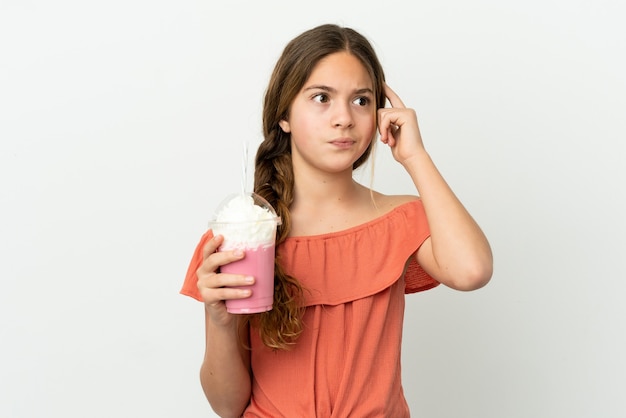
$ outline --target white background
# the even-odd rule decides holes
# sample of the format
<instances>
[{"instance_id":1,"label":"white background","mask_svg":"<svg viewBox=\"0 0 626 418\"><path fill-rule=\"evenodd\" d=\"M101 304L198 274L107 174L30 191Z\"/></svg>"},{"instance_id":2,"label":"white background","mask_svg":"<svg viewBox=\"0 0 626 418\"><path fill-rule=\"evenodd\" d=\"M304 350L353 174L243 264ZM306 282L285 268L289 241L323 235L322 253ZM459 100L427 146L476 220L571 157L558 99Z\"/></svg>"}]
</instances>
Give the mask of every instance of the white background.
<instances>
[{"instance_id":1,"label":"white background","mask_svg":"<svg viewBox=\"0 0 626 418\"><path fill-rule=\"evenodd\" d=\"M623 417L626 412L625 262L626 237L625 207L626 106L624 6L618 0L440 1L320 1L305 3L282 1L245 2L114 0L105 2L3 0L0 7L0 417L212 417L197 378L203 351L202 305L178 294L190 256L211 212L225 194L241 189L242 143L259 144L262 95L274 63L288 39L319 23L337 23L357 28L373 42L385 67L388 83L417 111L427 148L443 174L489 236L496 257L492 283L477 292L463 293L443 288L408 297L403 372L406 395L415 417L442 418ZM384 193L415 193L410 180L382 146L378 146L373 185ZM358 175L368 182L368 168Z\"/></svg>"}]
</instances>

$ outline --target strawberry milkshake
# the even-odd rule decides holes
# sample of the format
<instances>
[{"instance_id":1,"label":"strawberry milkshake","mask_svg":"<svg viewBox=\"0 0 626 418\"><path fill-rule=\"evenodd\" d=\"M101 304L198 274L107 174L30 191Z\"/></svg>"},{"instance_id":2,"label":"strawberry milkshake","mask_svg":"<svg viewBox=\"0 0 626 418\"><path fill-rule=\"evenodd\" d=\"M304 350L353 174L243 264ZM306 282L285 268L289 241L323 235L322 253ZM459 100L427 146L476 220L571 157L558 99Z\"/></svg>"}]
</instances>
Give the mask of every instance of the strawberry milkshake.
<instances>
[{"instance_id":1,"label":"strawberry milkshake","mask_svg":"<svg viewBox=\"0 0 626 418\"><path fill-rule=\"evenodd\" d=\"M248 314L268 311L272 309L274 285L274 265L276 228L282 222L269 203L254 193L232 194L222 203L216 212L215 219L208 223L215 235L223 235L224 239L219 251L239 249L244 251L245 255L243 259L225 265L220 268L221 272L253 276L256 280L253 285L244 287L252 290L251 297L243 299L226 300L227 312L238 314Z\"/></svg>"}]
</instances>

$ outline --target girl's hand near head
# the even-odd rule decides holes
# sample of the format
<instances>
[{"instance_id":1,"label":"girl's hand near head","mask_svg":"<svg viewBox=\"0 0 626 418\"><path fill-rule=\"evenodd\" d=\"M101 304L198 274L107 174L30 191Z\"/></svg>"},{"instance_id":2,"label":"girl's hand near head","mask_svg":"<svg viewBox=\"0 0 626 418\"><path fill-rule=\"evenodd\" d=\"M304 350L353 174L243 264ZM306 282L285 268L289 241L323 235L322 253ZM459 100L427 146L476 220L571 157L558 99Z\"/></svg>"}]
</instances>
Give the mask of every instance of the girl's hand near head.
<instances>
[{"instance_id":1,"label":"girl's hand near head","mask_svg":"<svg viewBox=\"0 0 626 418\"><path fill-rule=\"evenodd\" d=\"M197 285L205 305L206 310L211 320L214 324L223 326L232 325L235 315L228 313L226 309L225 300L246 298L251 295L251 291L247 289L230 288L233 286L249 286L254 282L254 278L248 276L242 275L219 273L219 267L234 261L244 258L245 254L241 250L219 252L217 250L223 241L222 235L217 235L208 241L203 250L203 257L204 261L196 273L198 277Z\"/></svg>"},{"instance_id":2,"label":"girl's hand near head","mask_svg":"<svg viewBox=\"0 0 626 418\"><path fill-rule=\"evenodd\" d=\"M424 147L419 128L416 114L414 110L406 107L400 98L389 86L385 85L385 94L391 105L391 108L382 108L378 109L378 126L380 134L380 141L390 146L394 159L403 165L414 156L419 153L424 151Z\"/></svg>"}]
</instances>

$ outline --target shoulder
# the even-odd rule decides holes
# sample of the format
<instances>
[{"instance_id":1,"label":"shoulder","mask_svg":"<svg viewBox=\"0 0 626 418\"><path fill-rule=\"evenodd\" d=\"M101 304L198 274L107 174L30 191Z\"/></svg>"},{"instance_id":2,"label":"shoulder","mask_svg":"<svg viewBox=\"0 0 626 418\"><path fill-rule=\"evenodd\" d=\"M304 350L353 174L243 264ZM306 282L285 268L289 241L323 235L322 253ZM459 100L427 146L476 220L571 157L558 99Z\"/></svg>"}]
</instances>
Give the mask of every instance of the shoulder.
<instances>
[{"instance_id":1,"label":"shoulder","mask_svg":"<svg viewBox=\"0 0 626 418\"><path fill-rule=\"evenodd\" d=\"M413 195L385 195L374 191L373 195L374 199L374 203L378 210L382 213L386 213L391 211L399 207L409 203L418 201L421 199L417 196Z\"/></svg>"}]
</instances>

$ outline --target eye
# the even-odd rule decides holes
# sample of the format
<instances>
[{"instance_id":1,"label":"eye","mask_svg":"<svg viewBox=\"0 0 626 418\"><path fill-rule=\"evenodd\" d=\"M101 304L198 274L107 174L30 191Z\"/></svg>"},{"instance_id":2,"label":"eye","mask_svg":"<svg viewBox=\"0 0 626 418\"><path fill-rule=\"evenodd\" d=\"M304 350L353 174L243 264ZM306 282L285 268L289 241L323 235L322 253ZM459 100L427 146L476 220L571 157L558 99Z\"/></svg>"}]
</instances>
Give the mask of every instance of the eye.
<instances>
[{"instance_id":1,"label":"eye","mask_svg":"<svg viewBox=\"0 0 626 418\"><path fill-rule=\"evenodd\" d=\"M366 106L371 102L369 98L367 97L358 97L352 102L355 104L362 107Z\"/></svg>"},{"instance_id":2,"label":"eye","mask_svg":"<svg viewBox=\"0 0 626 418\"><path fill-rule=\"evenodd\" d=\"M327 94L323 93L318 93L312 97L313 101L315 101L319 103L325 103L329 101Z\"/></svg>"}]
</instances>

